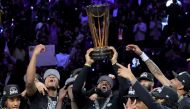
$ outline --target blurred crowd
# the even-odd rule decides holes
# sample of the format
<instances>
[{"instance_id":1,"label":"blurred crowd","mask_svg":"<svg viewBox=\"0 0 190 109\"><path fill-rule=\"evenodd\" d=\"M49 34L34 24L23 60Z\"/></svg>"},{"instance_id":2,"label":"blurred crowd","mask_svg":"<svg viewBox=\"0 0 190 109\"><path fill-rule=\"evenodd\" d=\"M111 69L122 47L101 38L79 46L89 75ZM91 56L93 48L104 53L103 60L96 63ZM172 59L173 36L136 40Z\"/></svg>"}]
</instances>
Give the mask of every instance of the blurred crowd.
<instances>
[{"instance_id":1,"label":"blurred crowd","mask_svg":"<svg viewBox=\"0 0 190 109\"><path fill-rule=\"evenodd\" d=\"M139 56L139 55L133 52L125 50L127 44L136 44L150 57L162 71L166 78L170 79L174 78L173 71L178 73L184 71L190 72L190 2L187 0L180 1L176 0L97 0L1 0L0 9L0 88L1 96L3 96L3 88L10 84L17 84L22 92L23 91L30 92L32 96L35 92L38 85L45 81L44 72L51 68L56 69L60 74L58 79L60 88L66 85L67 78L71 77L73 73L75 73L76 69L83 67L86 61L86 52L88 49L93 47L93 43L90 30L88 24L88 17L86 13L85 7L92 4L109 4L110 10L108 45L114 47L118 53L117 61L126 67L130 62L133 74L138 77L144 72L149 72L151 71ZM35 86L32 90L27 91L27 80L29 86L35 85L30 83L34 78L30 79L26 78L28 74L28 67L30 64L32 59L29 55L29 47L39 45L37 44L50 45L55 45L55 56L58 64L50 66L37 66L34 72L38 75L37 79L41 82ZM87 89L89 89L96 83L98 78L102 75L107 75L113 71L110 67L110 61L105 60L95 62L90 68L91 76L85 80L91 84L87 84ZM159 80L154 80L154 88L165 84L157 78ZM93 91L91 92L85 92L89 95L93 95ZM117 87L113 87L113 88L117 89ZM171 86L167 84L166 86Z\"/></svg>"}]
</instances>

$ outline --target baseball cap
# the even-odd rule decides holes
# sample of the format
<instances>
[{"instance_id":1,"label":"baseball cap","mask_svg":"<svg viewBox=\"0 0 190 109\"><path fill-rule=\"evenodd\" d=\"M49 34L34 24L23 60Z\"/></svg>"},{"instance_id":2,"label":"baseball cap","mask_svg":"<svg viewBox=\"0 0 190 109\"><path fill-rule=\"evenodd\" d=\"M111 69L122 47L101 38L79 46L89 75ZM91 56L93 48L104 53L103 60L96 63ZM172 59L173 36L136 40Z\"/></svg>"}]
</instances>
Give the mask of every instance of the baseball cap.
<instances>
[{"instance_id":1,"label":"baseball cap","mask_svg":"<svg viewBox=\"0 0 190 109\"><path fill-rule=\"evenodd\" d=\"M137 95L135 90L131 87L130 87L128 91L128 94L123 97L130 98L138 98L138 95Z\"/></svg>"},{"instance_id":2,"label":"baseball cap","mask_svg":"<svg viewBox=\"0 0 190 109\"><path fill-rule=\"evenodd\" d=\"M154 89L151 93L152 96L157 97L159 98L168 100L172 102L173 103L177 103L178 99L178 95L176 91L170 87L166 86L161 86L163 87L158 87Z\"/></svg>"},{"instance_id":3,"label":"baseball cap","mask_svg":"<svg viewBox=\"0 0 190 109\"><path fill-rule=\"evenodd\" d=\"M107 81L110 85L111 89L112 88L114 83L113 84L113 79L110 77L106 75L101 76L98 80L97 84L98 84L102 81Z\"/></svg>"},{"instance_id":4,"label":"baseball cap","mask_svg":"<svg viewBox=\"0 0 190 109\"><path fill-rule=\"evenodd\" d=\"M53 69L47 69L44 74L43 79L45 80L48 76L53 75L58 78L59 81L60 79L60 75L58 71L59 70Z\"/></svg>"},{"instance_id":5,"label":"baseball cap","mask_svg":"<svg viewBox=\"0 0 190 109\"><path fill-rule=\"evenodd\" d=\"M174 78L176 78L183 84L184 88L184 90L189 91L190 89L190 74L186 71L180 72L178 75L176 72L172 71L174 76L176 77Z\"/></svg>"},{"instance_id":6,"label":"baseball cap","mask_svg":"<svg viewBox=\"0 0 190 109\"><path fill-rule=\"evenodd\" d=\"M8 97L12 97L21 96L21 94L18 86L13 84L9 85L8 85L4 87L3 92L3 97L7 98Z\"/></svg>"},{"instance_id":7,"label":"baseball cap","mask_svg":"<svg viewBox=\"0 0 190 109\"><path fill-rule=\"evenodd\" d=\"M145 72L143 72L138 79L139 81L144 80L148 80L152 82L154 82L154 77L151 73Z\"/></svg>"}]
</instances>

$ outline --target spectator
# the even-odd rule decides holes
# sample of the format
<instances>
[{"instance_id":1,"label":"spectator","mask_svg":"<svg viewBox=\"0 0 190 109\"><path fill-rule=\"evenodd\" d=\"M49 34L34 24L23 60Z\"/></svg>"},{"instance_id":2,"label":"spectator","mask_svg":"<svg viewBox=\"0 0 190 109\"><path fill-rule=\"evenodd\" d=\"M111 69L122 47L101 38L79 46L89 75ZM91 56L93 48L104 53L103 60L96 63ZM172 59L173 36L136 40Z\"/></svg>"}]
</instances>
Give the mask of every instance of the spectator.
<instances>
[{"instance_id":1,"label":"spectator","mask_svg":"<svg viewBox=\"0 0 190 109\"><path fill-rule=\"evenodd\" d=\"M142 17L138 17L138 22L134 25L133 30L135 42L136 42L140 45L145 45L143 43L145 40L146 33L147 31L147 27L145 23L144 21L143 23Z\"/></svg>"},{"instance_id":2,"label":"spectator","mask_svg":"<svg viewBox=\"0 0 190 109\"><path fill-rule=\"evenodd\" d=\"M180 29L178 26L180 23L180 21L184 14L182 6L180 6L177 2L177 0L173 0L173 2L167 9L167 13L169 16L168 21L168 25L173 28L175 29L176 32L179 28Z\"/></svg>"},{"instance_id":3,"label":"spectator","mask_svg":"<svg viewBox=\"0 0 190 109\"><path fill-rule=\"evenodd\" d=\"M50 24L50 28L49 32L50 30L49 40L49 44L55 45L57 48L58 42L58 37L60 30L59 26L58 26L56 21L53 21L51 25Z\"/></svg>"},{"instance_id":4,"label":"spectator","mask_svg":"<svg viewBox=\"0 0 190 109\"><path fill-rule=\"evenodd\" d=\"M158 45L161 38L162 26L161 22L157 17L156 15L150 20L149 25L149 30L150 30L149 34L149 38L152 39L149 41L154 41L155 46Z\"/></svg>"}]
</instances>

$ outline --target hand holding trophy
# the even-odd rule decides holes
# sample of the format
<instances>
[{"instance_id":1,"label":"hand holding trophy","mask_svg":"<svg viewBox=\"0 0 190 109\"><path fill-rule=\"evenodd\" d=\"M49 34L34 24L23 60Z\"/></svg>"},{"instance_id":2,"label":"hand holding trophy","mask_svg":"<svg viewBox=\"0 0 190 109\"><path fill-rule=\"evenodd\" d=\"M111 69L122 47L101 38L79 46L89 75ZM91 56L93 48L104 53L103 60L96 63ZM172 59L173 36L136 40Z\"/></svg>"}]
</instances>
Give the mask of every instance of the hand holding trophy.
<instances>
[{"instance_id":1,"label":"hand holding trophy","mask_svg":"<svg viewBox=\"0 0 190 109\"><path fill-rule=\"evenodd\" d=\"M109 49L108 44L108 37L109 19L109 7L108 5L104 5L100 4L102 5L90 5L86 7L86 11L88 16L88 21L91 33L94 46L94 50L91 55L94 60L102 60L107 58L111 59L111 49Z\"/></svg>"}]
</instances>

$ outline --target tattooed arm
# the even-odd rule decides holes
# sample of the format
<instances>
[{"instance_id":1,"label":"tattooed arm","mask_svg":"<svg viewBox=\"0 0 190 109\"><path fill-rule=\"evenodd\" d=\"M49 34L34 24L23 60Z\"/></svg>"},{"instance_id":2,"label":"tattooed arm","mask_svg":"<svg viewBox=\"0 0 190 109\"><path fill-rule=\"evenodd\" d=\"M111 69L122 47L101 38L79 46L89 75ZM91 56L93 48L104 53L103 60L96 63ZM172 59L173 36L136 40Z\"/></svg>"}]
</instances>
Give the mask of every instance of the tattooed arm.
<instances>
[{"instance_id":1,"label":"tattooed arm","mask_svg":"<svg viewBox=\"0 0 190 109\"><path fill-rule=\"evenodd\" d=\"M145 59L142 59L145 63L150 71L154 76L154 77L160 81L162 85L169 86L171 86L171 84L170 80L165 77L165 76L159 68L151 59L146 56ZM143 53L140 48L136 45L132 44L130 44L126 46L126 50L131 50L136 53L136 54L140 56L144 54ZM144 55L146 55L145 53Z\"/></svg>"},{"instance_id":2,"label":"tattooed arm","mask_svg":"<svg viewBox=\"0 0 190 109\"><path fill-rule=\"evenodd\" d=\"M157 79L161 82L162 85L167 86L171 86L170 80L167 78L165 76L156 64L150 59L149 58L146 62L145 60L145 63L150 71L155 77Z\"/></svg>"}]
</instances>

